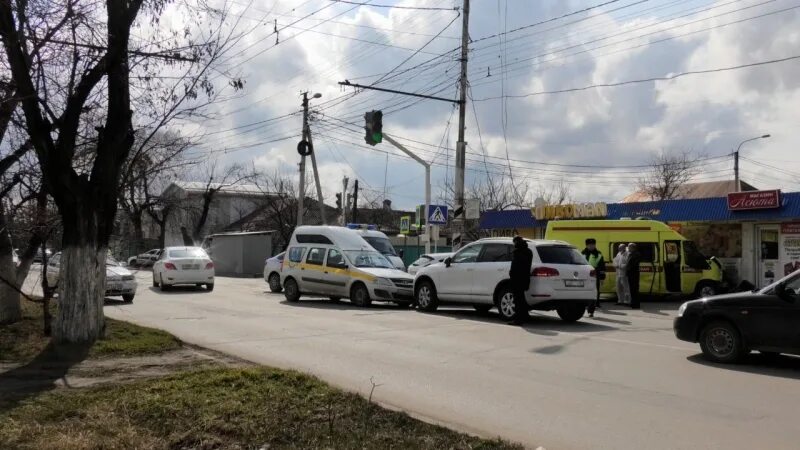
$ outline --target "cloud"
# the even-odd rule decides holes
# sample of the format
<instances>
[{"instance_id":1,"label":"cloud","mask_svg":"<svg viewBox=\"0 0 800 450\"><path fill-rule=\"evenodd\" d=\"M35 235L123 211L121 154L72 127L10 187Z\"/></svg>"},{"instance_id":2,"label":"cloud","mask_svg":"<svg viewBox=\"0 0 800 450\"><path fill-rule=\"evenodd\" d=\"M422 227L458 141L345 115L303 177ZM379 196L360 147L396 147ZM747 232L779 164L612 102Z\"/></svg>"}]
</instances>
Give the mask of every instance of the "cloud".
<instances>
[{"instance_id":1,"label":"cloud","mask_svg":"<svg viewBox=\"0 0 800 450\"><path fill-rule=\"evenodd\" d=\"M795 61L745 69L569 93L468 103L466 139L469 146L467 184L512 171L516 182L534 185L566 180L579 200L617 200L633 190L640 169L619 167L644 164L659 150L687 150L706 155L728 155L743 139L769 132L772 138L747 144L743 154L763 165L742 161L744 179L762 188L800 189L800 160L796 155L800 137L795 131L800 109L800 64ZM328 199L341 189L341 176L361 179L362 185L382 195L384 184L395 206L412 207L423 200L422 166L406 158L391 155L387 170L386 153L401 154L385 142L370 150L363 147L363 113L371 109L383 109L385 132L430 145L403 140L427 161L435 161L433 185L442 185L446 176L452 179L458 115L451 104L371 91L342 90L337 83L345 79L369 85L395 66L400 68L378 84L387 88L457 98L458 52L446 53L459 46L460 18L410 60L399 65L455 18L454 11L435 12L332 5L279 32L281 43L274 46L273 17L280 26L290 24L325 5L298 1L281 1L262 27L257 27L242 45L253 45L242 56L260 54L240 68L246 79L245 97L216 106L221 120L204 124L207 129L220 130L299 111L301 91L320 92L323 98L313 100L312 109L318 112L312 125L323 188ZM584 8L594 3L587 0L562 2L473 2L471 15L470 94L474 99L581 87L731 66L794 55L800 47L800 19L796 9L753 19L794 5L782 0L759 6L755 2L651 3L617 9L609 6L510 33L502 43L499 37L480 39ZM295 138L225 155L230 159L255 161L256 166L296 173L298 157ZM217 146L237 146L300 133L301 117L296 115L259 126L215 135ZM698 180L732 178L732 160L721 158L710 162ZM778 173L764 165L778 165L785 173ZM261 17L265 12L249 11L252 16Z\"/></svg>"}]
</instances>

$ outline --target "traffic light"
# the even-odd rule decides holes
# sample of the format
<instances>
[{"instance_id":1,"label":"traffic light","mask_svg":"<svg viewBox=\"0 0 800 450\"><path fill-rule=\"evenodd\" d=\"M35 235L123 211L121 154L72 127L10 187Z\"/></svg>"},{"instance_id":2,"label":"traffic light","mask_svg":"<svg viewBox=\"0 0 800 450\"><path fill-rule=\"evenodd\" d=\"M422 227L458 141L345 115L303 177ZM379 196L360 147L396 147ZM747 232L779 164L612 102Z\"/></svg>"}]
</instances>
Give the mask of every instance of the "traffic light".
<instances>
[{"instance_id":1,"label":"traffic light","mask_svg":"<svg viewBox=\"0 0 800 450\"><path fill-rule=\"evenodd\" d=\"M342 194L340 193L336 193L336 207L337 209L341 209L342 207Z\"/></svg>"},{"instance_id":2,"label":"traffic light","mask_svg":"<svg viewBox=\"0 0 800 450\"><path fill-rule=\"evenodd\" d=\"M373 110L369 112L365 113L365 142L373 146L382 141L382 112Z\"/></svg>"}]
</instances>

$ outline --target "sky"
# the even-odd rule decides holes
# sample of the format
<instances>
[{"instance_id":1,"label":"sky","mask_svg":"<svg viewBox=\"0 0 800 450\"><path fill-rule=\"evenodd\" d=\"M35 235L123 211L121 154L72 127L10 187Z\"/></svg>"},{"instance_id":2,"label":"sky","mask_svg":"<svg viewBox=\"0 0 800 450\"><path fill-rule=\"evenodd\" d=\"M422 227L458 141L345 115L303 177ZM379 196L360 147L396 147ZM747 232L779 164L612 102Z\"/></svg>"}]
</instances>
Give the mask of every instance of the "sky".
<instances>
[{"instance_id":1,"label":"sky","mask_svg":"<svg viewBox=\"0 0 800 450\"><path fill-rule=\"evenodd\" d=\"M700 161L696 181L733 179L733 151L744 140L769 133L771 137L742 145L741 179L762 189L800 190L800 59L770 62L800 55L800 1L621 0L472 0L469 24L468 99L466 108L467 186L490 177L506 179L521 191L527 185L531 203L541 189L562 182L569 185L575 202L617 201L632 191L649 162L657 152L689 152ZM376 108L384 111L384 131L432 164L434 201L445 184L452 181L459 111L453 103L340 87L342 81L457 99L462 21L460 0L371 0L364 5L328 0L227 0L227 6L245 34L227 68L243 77L246 85L237 98L214 106L215 119L185 125L186 130L210 132L198 149L211 150L226 163L243 162L297 180L301 91L320 93L322 98L311 100L311 127L324 197L332 204L345 176L359 181L367 197L391 200L396 208L412 208L424 200L424 168L384 142L372 148L363 142L363 113ZM675 79L626 83L679 75Z\"/></svg>"}]
</instances>

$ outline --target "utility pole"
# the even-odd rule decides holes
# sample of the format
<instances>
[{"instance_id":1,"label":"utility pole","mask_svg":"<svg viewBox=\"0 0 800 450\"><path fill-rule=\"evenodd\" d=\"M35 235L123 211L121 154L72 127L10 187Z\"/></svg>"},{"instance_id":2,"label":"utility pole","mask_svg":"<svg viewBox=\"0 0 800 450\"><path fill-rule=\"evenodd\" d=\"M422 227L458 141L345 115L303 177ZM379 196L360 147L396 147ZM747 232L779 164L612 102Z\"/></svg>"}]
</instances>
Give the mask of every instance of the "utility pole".
<instances>
[{"instance_id":1,"label":"utility pole","mask_svg":"<svg viewBox=\"0 0 800 450\"><path fill-rule=\"evenodd\" d=\"M466 118L466 97L468 85L467 72L469 33L468 29L470 5L469 0L463 0L462 14L463 14L461 55L460 91L458 137L456 148L455 177L454 221L453 250L457 250L462 243L462 238L464 231L464 195L466 148L465 136Z\"/></svg>"},{"instance_id":2,"label":"utility pole","mask_svg":"<svg viewBox=\"0 0 800 450\"><path fill-rule=\"evenodd\" d=\"M735 186L736 192L741 192L741 185L739 173L739 155L741 148L745 143L761 139L771 138L771 134L764 134L764 135L748 139L741 142L734 153L734 168Z\"/></svg>"},{"instance_id":3,"label":"utility pole","mask_svg":"<svg viewBox=\"0 0 800 450\"><path fill-rule=\"evenodd\" d=\"M313 145L309 124L309 105L308 92L302 92L303 121L302 140L300 145L298 145L298 150L301 154L299 192L297 220L297 226L303 225L303 216L305 192L305 157L309 154L311 158L320 211L320 217L322 224L327 224L325 212L324 200L322 193ZM320 98L322 94L316 93L312 98ZM300 151L302 145L307 150Z\"/></svg>"},{"instance_id":4,"label":"utility pole","mask_svg":"<svg viewBox=\"0 0 800 450\"><path fill-rule=\"evenodd\" d=\"M354 183L353 202L353 204L352 219L354 223L358 223L357 221L358 197L359 185L359 181L356 179Z\"/></svg>"},{"instance_id":5,"label":"utility pole","mask_svg":"<svg viewBox=\"0 0 800 450\"><path fill-rule=\"evenodd\" d=\"M347 196L347 189L349 181L349 177L344 177L343 180L342 203L343 201L342 214L342 221L341 225L346 227L347 221L347 211L348 203L345 199Z\"/></svg>"}]
</instances>

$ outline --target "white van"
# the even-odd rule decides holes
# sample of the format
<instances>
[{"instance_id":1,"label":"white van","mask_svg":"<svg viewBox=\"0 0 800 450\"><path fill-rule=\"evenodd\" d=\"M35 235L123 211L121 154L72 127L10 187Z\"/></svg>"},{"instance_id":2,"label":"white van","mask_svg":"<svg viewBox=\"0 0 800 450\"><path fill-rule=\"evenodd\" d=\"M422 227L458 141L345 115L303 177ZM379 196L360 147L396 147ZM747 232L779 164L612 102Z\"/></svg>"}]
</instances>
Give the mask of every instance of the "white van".
<instances>
[{"instance_id":1,"label":"white van","mask_svg":"<svg viewBox=\"0 0 800 450\"><path fill-rule=\"evenodd\" d=\"M327 296L334 301L347 297L355 305L365 307L370 305L372 301L392 302L407 307L413 303L413 277L402 271L395 268L389 260L376 250L355 231L344 227L324 226L300 226L295 229L286 252L280 274L281 281L287 301L296 302L303 295Z\"/></svg>"},{"instance_id":2,"label":"white van","mask_svg":"<svg viewBox=\"0 0 800 450\"><path fill-rule=\"evenodd\" d=\"M394 248L388 236L382 232L378 231L375 225L355 224L347 224L347 228L354 230L376 250L382 254L392 263L395 268L405 271L406 268L401 256Z\"/></svg>"}]
</instances>

